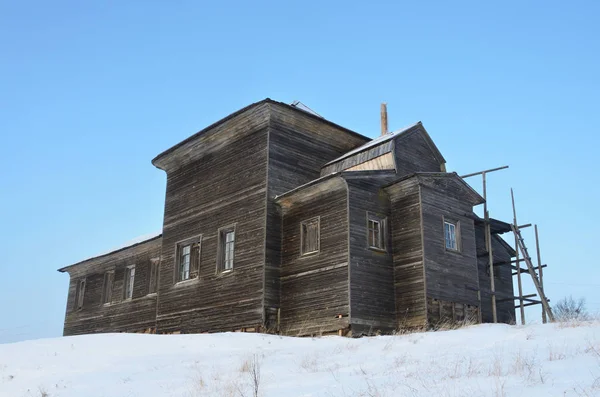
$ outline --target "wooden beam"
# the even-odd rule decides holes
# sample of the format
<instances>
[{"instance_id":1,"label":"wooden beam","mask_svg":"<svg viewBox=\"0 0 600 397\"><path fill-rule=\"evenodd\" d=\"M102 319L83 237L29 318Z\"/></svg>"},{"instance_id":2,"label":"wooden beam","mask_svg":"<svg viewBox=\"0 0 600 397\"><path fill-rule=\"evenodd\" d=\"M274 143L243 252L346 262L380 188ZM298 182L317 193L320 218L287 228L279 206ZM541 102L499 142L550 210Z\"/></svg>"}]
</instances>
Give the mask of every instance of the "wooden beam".
<instances>
[{"instance_id":1,"label":"wooden beam","mask_svg":"<svg viewBox=\"0 0 600 397\"><path fill-rule=\"evenodd\" d=\"M535 234L536 250L537 259L538 265L538 269L540 286L543 292L543 267L541 263L540 247L539 243L538 230L537 223L534 227ZM547 317L546 312L543 307L542 312L542 320L544 324L547 323Z\"/></svg>"},{"instance_id":2,"label":"wooden beam","mask_svg":"<svg viewBox=\"0 0 600 397\"><path fill-rule=\"evenodd\" d=\"M462 178L466 178L478 175L483 175L483 174L492 172L500 170L509 168L509 166L507 165L505 166L499 167L482 171L469 174L467 174L460 177Z\"/></svg>"},{"instance_id":3,"label":"wooden beam","mask_svg":"<svg viewBox=\"0 0 600 397\"><path fill-rule=\"evenodd\" d=\"M518 284L519 303L521 323L525 326L525 314L523 302L523 292L522 285L521 270L520 265L516 267L517 272L516 272ZM513 213L513 225L518 228L516 209L513 190L511 187L511 197ZM515 241L516 263L520 263L519 254L518 241L518 237L515 232Z\"/></svg>"}]
</instances>

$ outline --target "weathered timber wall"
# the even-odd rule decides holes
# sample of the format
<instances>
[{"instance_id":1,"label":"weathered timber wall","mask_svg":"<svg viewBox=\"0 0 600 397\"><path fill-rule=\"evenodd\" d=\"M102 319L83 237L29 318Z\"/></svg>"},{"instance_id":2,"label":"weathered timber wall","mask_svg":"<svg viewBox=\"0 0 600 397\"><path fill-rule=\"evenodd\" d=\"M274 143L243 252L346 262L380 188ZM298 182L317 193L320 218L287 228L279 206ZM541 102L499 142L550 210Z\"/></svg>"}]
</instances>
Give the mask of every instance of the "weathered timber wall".
<instances>
[{"instance_id":1,"label":"weathered timber wall","mask_svg":"<svg viewBox=\"0 0 600 397\"><path fill-rule=\"evenodd\" d=\"M64 328L63 335L70 335L109 332L139 332L155 327L156 301L156 294L148 294L151 260L160 258L161 238L159 237L143 243L103 256L95 258L68 269L70 279ZM125 267L135 265L135 273L133 295L132 299L124 300L124 287ZM102 304L102 295L104 279L104 274L109 271L115 271L110 303ZM86 281L83 306L79 311L76 307L76 290L78 281L84 277Z\"/></svg>"},{"instance_id":2,"label":"weathered timber wall","mask_svg":"<svg viewBox=\"0 0 600 397\"><path fill-rule=\"evenodd\" d=\"M327 175L331 173L345 170L367 162L391 152L393 149L393 140L388 140L378 145L371 147L331 164L324 166L321 171L321 176Z\"/></svg>"},{"instance_id":3,"label":"weathered timber wall","mask_svg":"<svg viewBox=\"0 0 600 397\"><path fill-rule=\"evenodd\" d=\"M399 177L416 172L440 172L441 168L441 164L436 158L433 151L425 139L417 129L408 133L400 135L394 140L394 150L396 158L396 169Z\"/></svg>"},{"instance_id":4,"label":"weathered timber wall","mask_svg":"<svg viewBox=\"0 0 600 397\"><path fill-rule=\"evenodd\" d=\"M471 215L472 211L472 205L461 197L460 192L453 190L453 184L443 184L443 179L438 191L422 185L421 190L425 252L425 267L427 291L428 297L444 301L479 306L478 296L477 292L479 288L474 225ZM457 237L459 252L446 250L444 234L444 219L459 223Z\"/></svg>"},{"instance_id":5,"label":"weathered timber wall","mask_svg":"<svg viewBox=\"0 0 600 397\"><path fill-rule=\"evenodd\" d=\"M186 333L210 331L229 331L241 328L262 326L263 322L263 282L264 274L267 156L268 104L263 104L226 121L198 138L200 142L196 145L201 148L203 139L211 145L211 151L196 159L197 155L189 157L195 159L188 164L181 160L178 168L168 168L163 233L162 263L160 274L157 324L158 332L179 332ZM177 242L201 235L200 257L197 278L175 283L176 253ZM218 229L235 224L235 246L233 271L226 273L217 272Z\"/></svg>"},{"instance_id":6,"label":"weathered timber wall","mask_svg":"<svg viewBox=\"0 0 600 397\"><path fill-rule=\"evenodd\" d=\"M391 219L390 223L394 274L395 304L396 319L398 328L414 328L426 326L427 321L424 266L423 257L423 243L421 229L421 210L419 185L415 177L397 183L385 189L390 198Z\"/></svg>"},{"instance_id":7,"label":"weathered timber wall","mask_svg":"<svg viewBox=\"0 0 600 397\"><path fill-rule=\"evenodd\" d=\"M349 133L343 129L322 121L302 112L277 104L270 104L269 141L268 191L267 200L267 227L265 269L265 310L267 314L267 327L272 329L276 315L276 311L280 306L280 288L279 271L281 263L281 216L274 201L274 197L318 178L323 164L364 143L367 139Z\"/></svg>"},{"instance_id":8,"label":"weathered timber wall","mask_svg":"<svg viewBox=\"0 0 600 397\"><path fill-rule=\"evenodd\" d=\"M349 301L348 278L348 232L347 189L344 181L338 177L337 186L319 196L316 200L295 203L283 216L283 230L281 280L281 330L284 335L309 335L336 331L348 327ZM301 222L318 216L320 220L320 249L318 253L300 256L300 246Z\"/></svg>"},{"instance_id":9,"label":"weathered timber wall","mask_svg":"<svg viewBox=\"0 0 600 397\"><path fill-rule=\"evenodd\" d=\"M379 331L386 332L392 331L396 328L395 315L394 284L394 272L392 264L390 229L390 207L388 195L380 189L381 181L372 176L371 178L346 178L349 189L350 251L350 277L351 327L353 335L367 334ZM367 236L367 211L383 218L387 218L387 232L385 236L385 249L381 251L369 248Z\"/></svg>"},{"instance_id":10,"label":"weathered timber wall","mask_svg":"<svg viewBox=\"0 0 600 397\"><path fill-rule=\"evenodd\" d=\"M494 266L495 278L495 287L497 299L497 314L498 322L510 324L515 322L515 310L514 305L519 301L509 299L514 297L512 270L510 265ZM476 226L476 238L478 258L478 263L479 283L481 295L482 322L493 322L491 296L489 262L486 249L484 227L483 223ZM492 235L492 245L493 259L494 263L505 262L510 262L512 258L511 254L500 240L501 237L497 235ZM526 272L523 276L529 277Z\"/></svg>"}]
</instances>

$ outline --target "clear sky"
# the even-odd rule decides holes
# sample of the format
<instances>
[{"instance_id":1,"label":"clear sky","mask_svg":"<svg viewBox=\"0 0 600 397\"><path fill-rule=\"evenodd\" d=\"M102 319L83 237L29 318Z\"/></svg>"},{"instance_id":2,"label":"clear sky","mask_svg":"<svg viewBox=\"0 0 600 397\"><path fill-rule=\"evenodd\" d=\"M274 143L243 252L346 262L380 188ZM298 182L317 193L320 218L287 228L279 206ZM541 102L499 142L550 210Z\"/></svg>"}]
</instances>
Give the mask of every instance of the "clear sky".
<instances>
[{"instance_id":1,"label":"clear sky","mask_svg":"<svg viewBox=\"0 0 600 397\"><path fill-rule=\"evenodd\" d=\"M379 134L379 103L388 102L390 130L421 120L448 161L448 169L462 174L508 164L510 169L489 175L489 199L491 216L511 221L510 186L515 189L520 222L539 224L548 296L554 301L568 294L587 299L589 309L600 310L600 280L596 208L600 200L598 165L600 110L600 3L592 1L417 2L337 1L207 2L197 1L0 1L0 262L0 342L61 335L69 276L55 270L116 246L132 238L161 229L166 175L149 163L154 156L197 131L244 106L267 97L286 102L301 100L326 118L373 138ZM529 317L538 321L540 308L534 308ZM479 189L479 178L469 181ZM528 284L525 293L535 292Z\"/></svg>"}]
</instances>

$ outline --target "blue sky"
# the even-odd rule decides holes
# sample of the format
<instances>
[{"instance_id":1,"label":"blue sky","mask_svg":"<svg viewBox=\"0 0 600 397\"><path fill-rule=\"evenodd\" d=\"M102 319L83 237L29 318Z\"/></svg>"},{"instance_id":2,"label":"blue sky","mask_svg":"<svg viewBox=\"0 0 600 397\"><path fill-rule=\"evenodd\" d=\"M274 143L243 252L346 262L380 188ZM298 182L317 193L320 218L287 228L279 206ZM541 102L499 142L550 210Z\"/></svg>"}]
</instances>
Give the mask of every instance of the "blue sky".
<instances>
[{"instance_id":1,"label":"blue sky","mask_svg":"<svg viewBox=\"0 0 600 397\"><path fill-rule=\"evenodd\" d=\"M519 2L310 2L266 2L130 1L82 2L0 1L0 181L0 343L62 334L68 276L55 270L116 246L136 236L161 230L166 175L149 163L155 155L229 113L266 97L287 102L300 100L334 122L374 138L379 132L379 103L388 102L390 130L421 120L448 161L448 169L462 174L507 164L510 169L489 175L490 215L511 221L510 186L515 189L520 222L539 224L548 295L555 301L564 296L586 297L590 310L600 311L600 286L596 208L600 198L598 179L600 60L599 2ZM539 307L529 311L530 320L539 320ZM469 181L479 189L479 178Z\"/></svg>"}]
</instances>

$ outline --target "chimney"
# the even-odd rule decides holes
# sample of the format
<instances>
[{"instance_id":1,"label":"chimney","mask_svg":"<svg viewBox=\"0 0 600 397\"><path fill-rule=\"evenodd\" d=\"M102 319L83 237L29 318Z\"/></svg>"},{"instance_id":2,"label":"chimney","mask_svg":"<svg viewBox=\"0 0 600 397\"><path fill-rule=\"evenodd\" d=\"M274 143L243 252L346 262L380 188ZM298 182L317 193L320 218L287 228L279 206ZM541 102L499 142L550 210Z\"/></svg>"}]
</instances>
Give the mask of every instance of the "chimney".
<instances>
[{"instance_id":1,"label":"chimney","mask_svg":"<svg viewBox=\"0 0 600 397\"><path fill-rule=\"evenodd\" d=\"M387 104L385 103L381 103L381 134L382 136L387 134L388 132L388 123L387 108Z\"/></svg>"}]
</instances>

